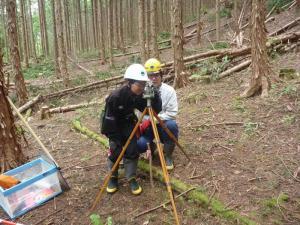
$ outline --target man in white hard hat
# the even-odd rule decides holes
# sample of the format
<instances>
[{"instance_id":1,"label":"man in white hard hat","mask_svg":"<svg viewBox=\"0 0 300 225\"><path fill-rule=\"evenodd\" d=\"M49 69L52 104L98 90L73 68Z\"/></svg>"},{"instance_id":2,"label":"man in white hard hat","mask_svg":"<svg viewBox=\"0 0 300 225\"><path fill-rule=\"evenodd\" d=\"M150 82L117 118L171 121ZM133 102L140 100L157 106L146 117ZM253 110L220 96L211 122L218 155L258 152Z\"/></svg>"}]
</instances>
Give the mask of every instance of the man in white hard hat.
<instances>
[{"instance_id":1,"label":"man in white hard hat","mask_svg":"<svg viewBox=\"0 0 300 225\"><path fill-rule=\"evenodd\" d=\"M146 83L149 80L145 68L139 64L133 64L128 67L125 73L124 78L128 81L127 84L112 92L106 100L106 104L102 119L101 133L105 135L109 138L109 145L110 147L108 159L108 168L111 170L119 155L122 149L130 135L137 121L137 119L134 113L134 109L138 109L139 111L143 111L147 105L146 99L142 97ZM142 193L142 189L136 180L136 173L139 154L137 146L137 138L134 136L125 152L123 159L126 179L127 178L130 184L131 192L135 195ZM118 189L118 169L116 169L112 176L106 189L108 193L115 193ZM158 91L152 100L152 108L158 113L161 111L162 105Z\"/></svg>"}]
</instances>

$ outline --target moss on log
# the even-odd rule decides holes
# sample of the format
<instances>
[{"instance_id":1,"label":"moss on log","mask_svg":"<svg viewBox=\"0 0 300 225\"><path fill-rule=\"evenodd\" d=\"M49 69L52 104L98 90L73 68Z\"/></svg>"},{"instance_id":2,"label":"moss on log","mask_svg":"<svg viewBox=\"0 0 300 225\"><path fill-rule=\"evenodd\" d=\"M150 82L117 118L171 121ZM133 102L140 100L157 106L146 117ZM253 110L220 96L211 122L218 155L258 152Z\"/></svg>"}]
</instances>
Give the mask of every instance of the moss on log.
<instances>
[{"instance_id":1,"label":"moss on log","mask_svg":"<svg viewBox=\"0 0 300 225\"><path fill-rule=\"evenodd\" d=\"M212 198L204 192L198 188L191 191L187 194L187 198L200 205L210 210L212 214L217 216L238 223L236 224L251 225L257 225L256 222L244 216L233 210L229 209L221 202L215 198ZM72 127L81 133L98 142L108 148L108 139L104 138L92 131L91 131L86 127L81 125L80 121L74 120L72 123ZM192 186L183 182L183 181L171 177L171 183L173 190L174 190L180 193L189 190ZM158 180L164 183L164 179L162 171L159 168L152 166L153 177ZM149 164L143 160L139 160L138 168L147 173L150 171Z\"/></svg>"}]
</instances>

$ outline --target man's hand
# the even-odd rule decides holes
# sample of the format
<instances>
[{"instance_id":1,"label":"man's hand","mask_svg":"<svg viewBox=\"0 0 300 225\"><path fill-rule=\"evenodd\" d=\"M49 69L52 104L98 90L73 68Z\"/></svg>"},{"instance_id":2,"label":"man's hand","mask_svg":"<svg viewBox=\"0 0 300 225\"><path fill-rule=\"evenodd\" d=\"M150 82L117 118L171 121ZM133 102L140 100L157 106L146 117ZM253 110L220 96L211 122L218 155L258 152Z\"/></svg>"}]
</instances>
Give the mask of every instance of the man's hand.
<instances>
[{"instance_id":1,"label":"man's hand","mask_svg":"<svg viewBox=\"0 0 300 225\"><path fill-rule=\"evenodd\" d=\"M151 155L151 150L149 148L146 152L145 158L149 160L152 156Z\"/></svg>"}]
</instances>

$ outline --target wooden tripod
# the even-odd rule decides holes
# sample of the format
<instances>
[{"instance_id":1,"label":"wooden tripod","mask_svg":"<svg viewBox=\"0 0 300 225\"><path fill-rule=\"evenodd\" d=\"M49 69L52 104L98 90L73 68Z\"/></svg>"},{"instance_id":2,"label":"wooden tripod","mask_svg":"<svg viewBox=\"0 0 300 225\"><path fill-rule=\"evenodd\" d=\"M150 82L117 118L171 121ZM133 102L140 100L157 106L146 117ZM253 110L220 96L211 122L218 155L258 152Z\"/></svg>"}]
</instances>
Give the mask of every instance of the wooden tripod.
<instances>
[{"instance_id":1,"label":"wooden tripod","mask_svg":"<svg viewBox=\"0 0 300 225\"><path fill-rule=\"evenodd\" d=\"M124 155L126 150L132 139L136 133L143 118L146 114L148 112L153 130L154 136L156 142L162 168L164 178L167 189L170 199L173 210L174 218L177 225L180 224L178 215L174 199L173 192L171 186L169 175L167 170L161 142L159 136L156 122L155 122L154 118L158 119L157 120L173 141L182 149L178 142L174 136L163 123L163 122L157 115L153 110L151 106L151 99L147 99L147 105L138 121L122 149L120 154L108 175L105 177L104 182L96 197L95 201L94 201L90 211L93 211L100 200L104 192L113 173L117 168ZM187 157L189 156L184 152Z\"/></svg>"}]
</instances>

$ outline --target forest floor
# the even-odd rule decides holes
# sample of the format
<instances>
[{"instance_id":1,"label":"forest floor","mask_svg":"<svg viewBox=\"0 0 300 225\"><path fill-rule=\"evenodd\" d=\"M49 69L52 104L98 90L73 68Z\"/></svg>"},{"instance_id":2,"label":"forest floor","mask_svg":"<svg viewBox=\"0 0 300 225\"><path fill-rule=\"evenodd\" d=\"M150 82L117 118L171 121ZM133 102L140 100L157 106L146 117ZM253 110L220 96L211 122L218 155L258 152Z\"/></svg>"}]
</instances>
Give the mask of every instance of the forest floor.
<instances>
[{"instance_id":1,"label":"forest floor","mask_svg":"<svg viewBox=\"0 0 300 225\"><path fill-rule=\"evenodd\" d=\"M180 141L193 161L190 165L177 147L174 154L175 168L170 175L196 187L200 187L207 195L220 200L230 210L234 210L260 224L267 225L279 224L286 225L300 225L300 175L294 174L300 166L300 94L299 79L272 83L269 97L265 99L257 97L242 100L239 96L251 76L250 68L219 81L208 83L192 83L188 86L177 90L179 101L179 113L177 121L180 129ZM29 123L38 134L42 141L49 149L61 167L64 175L71 187L70 191L64 193L40 207L29 212L18 219L21 224L69 224L92 224L86 215L107 173L106 166L107 149L73 130L72 121L79 118L82 124L95 132L99 133L99 119L100 107L90 107L62 114L56 114L50 119L40 120L38 112L29 118ZM149 175L139 171L138 179L144 189L140 196L132 196L125 178L120 178L120 190L114 195L105 195L96 210L103 220L111 216L114 224L174 224L170 205L134 219L134 216L140 212L161 204L169 199L165 186L156 180L152 189L150 185ZM210 210L182 197L176 203L182 224L208 225L225 224L240 224L214 215ZM43 103L53 107L100 99L107 94L107 90L96 89ZM271 60L271 66L274 73L273 77L277 78L280 68L292 68L300 73L300 52L290 52L283 55L276 54ZM268 24L268 29L273 30L287 23L294 15L290 12L288 19L285 13L276 16L275 22ZM40 154L38 146L30 135L26 134L30 146L27 152L30 160ZM91 70L105 75L108 68L96 61L81 64ZM130 61L130 57L119 57L117 61L117 67L112 73L120 73ZM70 64L70 74L74 77L83 77L84 73ZM41 89L31 93L60 90L60 86ZM171 49L163 52L164 61L170 60ZM191 42L185 46L192 49L195 43ZM195 179L190 179L191 175L200 175ZM1 210L0 218L6 217ZM35 82L44 82L37 78ZM159 166L157 159L154 164ZM76 82L80 84L80 78Z\"/></svg>"}]
</instances>

